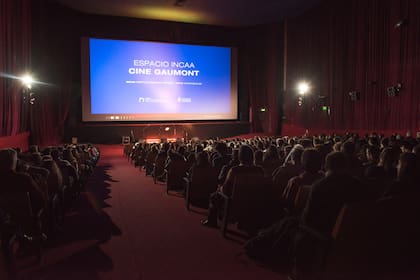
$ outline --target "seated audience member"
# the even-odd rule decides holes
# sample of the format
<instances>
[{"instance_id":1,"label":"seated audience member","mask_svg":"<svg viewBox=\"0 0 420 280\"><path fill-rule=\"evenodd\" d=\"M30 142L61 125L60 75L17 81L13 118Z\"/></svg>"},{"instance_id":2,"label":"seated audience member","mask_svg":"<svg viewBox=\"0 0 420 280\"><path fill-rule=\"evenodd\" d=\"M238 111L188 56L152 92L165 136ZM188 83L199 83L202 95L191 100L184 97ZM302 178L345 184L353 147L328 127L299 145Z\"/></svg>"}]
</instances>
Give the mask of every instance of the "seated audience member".
<instances>
[{"instance_id":1,"label":"seated audience member","mask_svg":"<svg viewBox=\"0 0 420 280\"><path fill-rule=\"evenodd\" d=\"M299 145L296 145L290 152L290 161L286 161L284 165L279 167L273 171L273 175L274 190L277 196L281 197L288 182L291 178L299 175L303 170L301 163L301 156L303 152L303 148Z\"/></svg>"},{"instance_id":2,"label":"seated audience member","mask_svg":"<svg viewBox=\"0 0 420 280\"><path fill-rule=\"evenodd\" d=\"M33 211L36 213L40 210L44 208L46 204L46 198L42 194L38 187L32 178L28 174L16 172L17 159L17 155L15 151L11 149L4 149L0 151L0 179L1 183L0 188L0 196L10 194L22 192L28 192L30 196Z\"/></svg>"},{"instance_id":3,"label":"seated audience member","mask_svg":"<svg viewBox=\"0 0 420 280\"><path fill-rule=\"evenodd\" d=\"M370 167L373 166L377 166L379 162L380 156L380 150L378 146L370 145L366 147L366 157L367 161L363 164L363 166L365 170Z\"/></svg>"},{"instance_id":4,"label":"seated audience member","mask_svg":"<svg viewBox=\"0 0 420 280\"><path fill-rule=\"evenodd\" d=\"M303 171L301 174L290 179L283 193L282 200L286 208L293 210L294 201L296 197L298 191L300 187L307 185L311 185L315 182L323 178L324 174L320 172L321 168L322 159L320 154L317 150L313 149L306 149L302 155L302 163Z\"/></svg>"},{"instance_id":5,"label":"seated audience member","mask_svg":"<svg viewBox=\"0 0 420 280\"><path fill-rule=\"evenodd\" d=\"M276 146L272 145L270 145L266 150L264 153L262 165L266 177L271 177L274 170L280 166L281 164Z\"/></svg>"},{"instance_id":6,"label":"seated audience member","mask_svg":"<svg viewBox=\"0 0 420 280\"><path fill-rule=\"evenodd\" d=\"M228 164L231 159L231 156L227 154L228 148L227 149L227 144L223 142L218 142L215 147L216 152L214 156L212 158L212 164L216 169L218 173L219 173L224 165Z\"/></svg>"},{"instance_id":7,"label":"seated audience member","mask_svg":"<svg viewBox=\"0 0 420 280\"><path fill-rule=\"evenodd\" d=\"M227 165L223 166L223 167L219 174L218 178L218 182L221 184L224 182L229 171L232 167L237 166L240 164L239 159L239 149L234 149L232 152L232 158L231 160Z\"/></svg>"},{"instance_id":8,"label":"seated audience member","mask_svg":"<svg viewBox=\"0 0 420 280\"><path fill-rule=\"evenodd\" d=\"M217 186L217 172L215 168L210 164L209 159L207 152L202 152L195 154L196 160L190 171L190 179L195 188L190 190L190 199L192 204L201 205L207 207L209 199L210 193L212 193L216 190ZM198 183L199 182L203 182L207 185L211 184L215 188L211 190L207 189L204 185L202 186L193 183L196 179Z\"/></svg>"},{"instance_id":9,"label":"seated audience member","mask_svg":"<svg viewBox=\"0 0 420 280\"><path fill-rule=\"evenodd\" d=\"M182 187L183 177L187 176L186 175L187 169L187 163L184 156L181 154L173 150L169 150L168 153L168 158L167 162L165 166L165 170L167 170L167 184L170 185L169 189L181 189Z\"/></svg>"},{"instance_id":10,"label":"seated audience member","mask_svg":"<svg viewBox=\"0 0 420 280\"><path fill-rule=\"evenodd\" d=\"M153 170L153 166L155 162L156 158L158 154L158 148L155 144L153 145L152 145L150 149L147 153L145 159L145 167L146 175L150 175L151 174Z\"/></svg>"},{"instance_id":11,"label":"seated audience member","mask_svg":"<svg viewBox=\"0 0 420 280\"><path fill-rule=\"evenodd\" d=\"M341 147L341 152L343 152L346 157L348 164L349 171L352 175L360 177L362 176L363 171L361 163L357 158L355 154L355 143L352 141L347 140L349 141L344 142Z\"/></svg>"},{"instance_id":12,"label":"seated audience member","mask_svg":"<svg viewBox=\"0 0 420 280\"><path fill-rule=\"evenodd\" d=\"M60 156L59 150L54 148L51 152L51 156L52 158L56 163L60 170L62 174L63 180L63 184L67 185L68 186L72 183L77 181L78 179L78 174L76 169L72 166L70 162L66 160L63 160ZM72 178L73 182L70 182L70 178Z\"/></svg>"},{"instance_id":13,"label":"seated audience member","mask_svg":"<svg viewBox=\"0 0 420 280\"><path fill-rule=\"evenodd\" d=\"M418 160L415 155L416 154L405 152L400 155L399 162L397 168L397 180L389 186L389 187L385 192L385 196L394 196L406 194L411 193L417 193L420 191L419 180L419 169Z\"/></svg>"},{"instance_id":14,"label":"seated audience member","mask_svg":"<svg viewBox=\"0 0 420 280\"><path fill-rule=\"evenodd\" d=\"M217 226L217 217L218 211L222 206L221 204L222 200L220 199L219 192L221 192L228 196L232 195L234 184L236 179L242 175L246 174L248 175L252 174L264 176L264 171L261 167L253 165L253 151L251 147L247 145L242 145L239 150L239 158L240 164L237 166L231 168L227 176L225 181L218 192L216 192L212 194L210 198L208 219L203 221L202 220L202 224L208 226ZM235 192L240 191L235 189Z\"/></svg>"},{"instance_id":15,"label":"seated audience member","mask_svg":"<svg viewBox=\"0 0 420 280\"><path fill-rule=\"evenodd\" d=\"M301 220L302 224L314 229L328 236L330 236L338 214L342 206L346 203L361 201L366 199L366 191L364 185L357 179L348 173L348 162L344 153L340 152L332 152L327 156L325 165L326 171L325 177L312 185L312 189L305 208L302 215Z\"/></svg>"},{"instance_id":16,"label":"seated audience member","mask_svg":"<svg viewBox=\"0 0 420 280\"><path fill-rule=\"evenodd\" d=\"M153 162L154 163L154 167L153 176L156 176L158 180L164 181L165 180L164 176L166 175L165 170L166 160L167 162L168 156L168 150L169 148L168 143L164 143L161 147L156 156Z\"/></svg>"},{"instance_id":17,"label":"seated audience member","mask_svg":"<svg viewBox=\"0 0 420 280\"><path fill-rule=\"evenodd\" d=\"M392 182L397 176L397 171L396 167L397 163L395 159L395 150L389 147L384 149L381 153L379 162L377 166L372 166L368 167L365 171L365 176L371 178L384 180L382 181L386 182Z\"/></svg>"},{"instance_id":18,"label":"seated audience member","mask_svg":"<svg viewBox=\"0 0 420 280\"><path fill-rule=\"evenodd\" d=\"M62 191L63 181L62 173L56 163L51 159L46 158L48 159L43 160L43 162L42 167L48 170L49 171L49 175L47 180L48 188L48 192L50 197L55 194L57 194L61 192Z\"/></svg>"},{"instance_id":19,"label":"seated audience member","mask_svg":"<svg viewBox=\"0 0 420 280\"><path fill-rule=\"evenodd\" d=\"M69 146L69 148L63 150L63 153L62 158L67 161L75 168L78 173L79 171L79 165L77 159L75 158L73 152L72 154L72 150Z\"/></svg>"},{"instance_id":20,"label":"seated audience member","mask_svg":"<svg viewBox=\"0 0 420 280\"><path fill-rule=\"evenodd\" d=\"M412 142L408 139L404 141L403 140L401 147L402 152L405 153L411 153L413 149L414 146Z\"/></svg>"}]
</instances>

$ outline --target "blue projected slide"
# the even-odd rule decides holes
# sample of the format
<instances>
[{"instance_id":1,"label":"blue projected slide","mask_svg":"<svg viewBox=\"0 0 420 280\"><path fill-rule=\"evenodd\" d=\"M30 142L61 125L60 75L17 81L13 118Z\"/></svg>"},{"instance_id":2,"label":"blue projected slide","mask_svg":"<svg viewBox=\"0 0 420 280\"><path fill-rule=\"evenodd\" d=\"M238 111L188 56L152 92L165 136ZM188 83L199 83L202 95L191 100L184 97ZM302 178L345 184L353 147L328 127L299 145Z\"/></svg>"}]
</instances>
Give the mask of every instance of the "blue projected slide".
<instances>
[{"instance_id":1,"label":"blue projected slide","mask_svg":"<svg viewBox=\"0 0 420 280\"><path fill-rule=\"evenodd\" d=\"M160 121L183 120L220 120L237 118L237 90L235 53L228 47L202 46L138 41L127 41L89 38L84 41L82 50L83 56L83 121Z\"/></svg>"}]
</instances>

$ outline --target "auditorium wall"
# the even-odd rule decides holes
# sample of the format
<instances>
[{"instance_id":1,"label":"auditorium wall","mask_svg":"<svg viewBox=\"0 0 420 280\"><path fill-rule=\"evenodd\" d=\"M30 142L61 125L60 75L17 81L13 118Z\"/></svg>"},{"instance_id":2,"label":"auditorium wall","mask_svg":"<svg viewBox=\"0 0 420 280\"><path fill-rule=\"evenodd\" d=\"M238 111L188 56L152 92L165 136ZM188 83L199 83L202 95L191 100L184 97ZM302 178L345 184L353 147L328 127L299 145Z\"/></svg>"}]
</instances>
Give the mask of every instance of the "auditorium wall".
<instances>
[{"instance_id":1,"label":"auditorium wall","mask_svg":"<svg viewBox=\"0 0 420 280\"><path fill-rule=\"evenodd\" d=\"M313 9L287 22L287 74L285 98L285 119L282 127L291 131L340 131L413 131L420 130L420 10L420 0L368 0L340 1L328 0ZM302 106L298 106L298 97L296 86L301 79L311 83L311 92L304 97ZM388 97L387 87L395 87L399 82L403 85L396 97ZM352 90L358 92L359 100L351 101L349 94ZM327 106L327 110L323 111L321 106Z\"/></svg>"},{"instance_id":2,"label":"auditorium wall","mask_svg":"<svg viewBox=\"0 0 420 280\"><path fill-rule=\"evenodd\" d=\"M81 121L80 37L97 37L197 44L231 46L238 48L239 63L238 84L239 89L238 122L230 122L210 124L192 124L202 136L206 130L219 136L233 136L233 133L242 134L250 132L264 132L271 133L278 132L281 126L278 120L278 114L280 106L277 76L280 72L272 72L272 68L282 69L278 47L270 49L276 56L275 61L267 53L267 46L271 46L272 39L281 49L282 43L278 31L282 29L282 24L245 28L223 27L169 22L87 14L76 11L47 0L34 0L32 11L33 24L32 45L32 67L38 78L49 82L51 86L40 88L39 104L34 109L38 114L37 118L52 128L43 132L41 130L35 142L46 143L50 142L69 141L71 136L78 136L92 142L99 142L103 141L95 138L107 131L116 135L120 130L134 129L147 124L137 123L131 125L88 124ZM260 107L270 107L266 117L256 114ZM116 136L114 141L121 141Z\"/></svg>"}]
</instances>

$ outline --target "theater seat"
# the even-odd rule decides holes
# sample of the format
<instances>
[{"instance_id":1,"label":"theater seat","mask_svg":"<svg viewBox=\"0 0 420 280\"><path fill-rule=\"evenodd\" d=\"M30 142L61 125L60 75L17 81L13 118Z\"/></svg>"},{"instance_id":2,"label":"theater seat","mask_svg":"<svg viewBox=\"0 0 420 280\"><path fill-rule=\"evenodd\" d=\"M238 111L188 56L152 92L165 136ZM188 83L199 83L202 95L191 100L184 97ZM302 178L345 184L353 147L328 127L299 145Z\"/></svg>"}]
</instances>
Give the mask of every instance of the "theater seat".
<instances>
[{"instance_id":1,"label":"theater seat","mask_svg":"<svg viewBox=\"0 0 420 280\"><path fill-rule=\"evenodd\" d=\"M238 227L252 234L260 228L266 225L265 221L265 217L272 208L269 202L264 199L270 196L271 185L268 184L270 180L266 178L262 175L245 175L238 177L235 181L231 197L222 194L224 201L224 206L222 216L222 223L221 230L223 236L226 236L229 223L238 223Z\"/></svg>"},{"instance_id":2,"label":"theater seat","mask_svg":"<svg viewBox=\"0 0 420 280\"><path fill-rule=\"evenodd\" d=\"M43 244L46 238L42 231L41 218L43 210L38 213L33 213L29 193L21 192L16 193L6 194L2 194L0 198L0 209L5 213L7 213L8 218L3 221L0 228L2 240L2 247L7 263L11 266L11 270L14 270L15 258L12 248L15 242L19 242L32 243L36 251L39 261L42 262L43 256Z\"/></svg>"},{"instance_id":3,"label":"theater seat","mask_svg":"<svg viewBox=\"0 0 420 280\"><path fill-rule=\"evenodd\" d=\"M210 194L216 191L218 185L217 170L213 168L194 168L191 179L184 178L185 186L185 201L187 210L191 209L190 208L190 204L203 208L207 208L208 206Z\"/></svg>"},{"instance_id":4,"label":"theater seat","mask_svg":"<svg viewBox=\"0 0 420 280\"><path fill-rule=\"evenodd\" d=\"M413 271L407 271L406 264L412 260L419 259L419 231L420 209L417 196L407 196L403 197L382 199L375 202L345 205L338 216L332 235L334 241L327 258L325 270L325 279L389 279L407 277L411 273L417 273Z\"/></svg>"}]
</instances>

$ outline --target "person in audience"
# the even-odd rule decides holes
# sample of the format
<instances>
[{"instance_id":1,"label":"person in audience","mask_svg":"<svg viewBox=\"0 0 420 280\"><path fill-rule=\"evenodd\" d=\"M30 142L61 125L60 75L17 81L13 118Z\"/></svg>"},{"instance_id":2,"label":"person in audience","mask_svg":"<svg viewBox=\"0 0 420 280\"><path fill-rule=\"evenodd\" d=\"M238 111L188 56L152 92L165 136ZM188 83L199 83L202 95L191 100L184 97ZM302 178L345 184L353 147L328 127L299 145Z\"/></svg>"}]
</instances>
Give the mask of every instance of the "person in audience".
<instances>
[{"instance_id":1,"label":"person in audience","mask_svg":"<svg viewBox=\"0 0 420 280\"><path fill-rule=\"evenodd\" d=\"M420 168L419 170L418 160L415 154L410 152L405 152L400 155L399 160L397 167L397 180L392 184L389 187L385 192L384 196L395 196L412 193L417 193L420 191L419 180L419 176Z\"/></svg>"},{"instance_id":2,"label":"person in audience","mask_svg":"<svg viewBox=\"0 0 420 280\"><path fill-rule=\"evenodd\" d=\"M288 157L290 157L290 161L285 162L285 164L281 166L274 170L272 175L273 177L273 182L275 190L277 197L281 197L286 187L289 180L293 177L297 176L302 173L303 169L301 162L301 156L303 152L303 147L297 144L290 152Z\"/></svg>"},{"instance_id":3,"label":"person in audience","mask_svg":"<svg viewBox=\"0 0 420 280\"><path fill-rule=\"evenodd\" d=\"M378 146L374 145L368 145L366 149L366 158L367 160L364 164L363 162L363 166L365 170L370 167L378 165L380 157L380 150Z\"/></svg>"},{"instance_id":4,"label":"person in audience","mask_svg":"<svg viewBox=\"0 0 420 280\"><path fill-rule=\"evenodd\" d=\"M187 163L184 156L178 152L176 152L173 150L169 150L168 153L168 159L165 165L165 169L167 172L167 184L170 185L169 189L181 189L182 187L182 183L183 177L185 177L188 170L187 167Z\"/></svg>"},{"instance_id":5,"label":"person in audience","mask_svg":"<svg viewBox=\"0 0 420 280\"><path fill-rule=\"evenodd\" d=\"M234 149L232 152L232 158L230 162L227 165L223 166L223 167L219 174L218 178L218 182L221 184L224 182L228 173L232 167L237 166L240 164L239 159L239 149Z\"/></svg>"},{"instance_id":6,"label":"person in audience","mask_svg":"<svg viewBox=\"0 0 420 280\"><path fill-rule=\"evenodd\" d=\"M72 147L71 149L70 147L63 150L63 160L67 160L76 170L78 173L79 171L79 165L77 160L74 156L73 152L72 151Z\"/></svg>"},{"instance_id":7,"label":"person in audience","mask_svg":"<svg viewBox=\"0 0 420 280\"><path fill-rule=\"evenodd\" d=\"M342 206L346 203L361 201L367 199L366 189L361 181L357 179L349 173L348 165L348 161L345 154L341 152L333 152L327 155L325 164L326 172L325 177L313 184L309 197L301 218L301 223L327 236L330 236L338 214Z\"/></svg>"},{"instance_id":8,"label":"person in audience","mask_svg":"<svg viewBox=\"0 0 420 280\"><path fill-rule=\"evenodd\" d=\"M218 173L219 173L224 165L228 164L231 159L231 156L227 154L227 147L226 143L222 142L218 142L215 147L216 153L215 153L213 158L212 159L212 164L216 169Z\"/></svg>"},{"instance_id":9,"label":"person in audience","mask_svg":"<svg viewBox=\"0 0 420 280\"><path fill-rule=\"evenodd\" d=\"M198 206L207 207L209 199L210 194L216 190L217 186L217 172L215 168L211 165L209 161L209 157L207 152L202 151L196 154L195 153L196 159L195 163L192 167L189 175L190 177L191 183L190 187L194 186L194 188L190 190L190 202ZM194 183L196 182L201 182L201 184Z\"/></svg>"},{"instance_id":10,"label":"person in audience","mask_svg":"<svg viewBox=\"0 0 420 280\"><path fill-rule=\"evenodd\" d=\"M355 145L354 141L348 140L341 145L341 152L343 152L346 157L348 164L349 171L352 175L356 176L361 177L363 171L361 163L357 158L355 155L356 153Z\"/></svg>"},{"instance_id":11,"label":"person in audience","mask_svg":"<svg viewBox=\"0 0 420 280\"><path fill-rule=\"evenodd\" d=\"M321 154L315 149L306 149L302 154L302 163L303 171L300 175L293 177L289 180L287 185L283 193L282 197L282 201L285 207L289 209L289 210L293 210L294 203L296 196L298 192L300 187L307 185L311 185L315 182L323 178L324 174L320 172L322 163Z\"/></svg>"},{"instance_id":12,"label":"person in audience","mask_svg":"<svg viewBox=\"0 0 420 280\"><path fill-rule=\"evenodd\" d=\"M43 160L42 167L48 170L49 171L49 175L47 180L48 188L48 192L50 196L51 196L55 194L61 193L63 184L63 179L62 174L59 168L55 162L55 161L49 158L47 158Z\"/></svg>"},{"instance_id":13,"label":"person in audience","mask_svg":"<svg viewBox=\"0 0 420 280\"><path fill-rule=\"evenodd\" d=\"M0 179L1 183L0 188L0 196L10 194L22 192L28 192L30 197L31 203L32 208L34 213L37 213L46 206L46 199L43 195L34 181L29 175L24 173L16 172L17 158L16 152L12 149L4 149L0 151Z\"/></svg>"},{"instance_id":14,"label":"person in audience","mask_svg":"<svg viewBox=\"0 0 420 280\"><path fill-rule=\"evenodd\" d=\"M58 149L53 149L51 152L51 156L59 168L62 174L63 180L63 184L69 186L78 181L78 175L77 171L74 167L69 161L65 160L64 160L60 157L60 153Z\"/></svg>"},{"instance_id":15,"label":"person in audience","mask_svg":"<svg viewBox=\"0 0 420 280\"><path fill-rule=\"evenodd\" d=\"M228 173L225 181L218 191L211 195L210 199L209 208L208 218L202 221L202 224L208 226L213 226L213 227L217 225L217 219L218 211L222 206L221 202L222 202L218 192L221 192L226 195L230 197L232 194L236 178L237 178L245 174L250 175L250 174L261 175L262 178L264 174L264 170L260 167L253 164L253 151L251 147L247 145L242 145L239 150L239 159L240 163L237 167L232 167ZM240 190L235 190L235 192Z\"/></svg>"},{"instance_id":16,"label":"person in audience","mask_svg":"<svg viewBox=\"0 0 420 280\"><path fill-rule=\"evenodd\" d=\"M149 152L148 150L146 155L145 162L145 167L146 175L151 175L153 171L153 166L155 162L156 158L158 154L158 148L156 144L155 144L151 146Z\"/></svg>"},{"instance_id":17,"label":"person in audience","mask_svg":"<svg viewBox=\"0 0 420 280\"><path fill-rule=\"evenodd\" d=\"M378 165L369 167L365 171L366 178L367 177L378 179L382 179L386 182L392 182L397 176L397 169L396 167L397 163L395 155L396 153L395 149L390 147L386 147L388 148L383 149L381 153Z\"/></svg>"},{"instance_id":18,"label":"person in audience","mask_svg":"<svg viewBox=\"0 0 420 280\"><path fill-rule=\"evenodd\" d=\"M262 166L264 170L266 178L267 177L271 177L274 170L280 166L281 166L281 164L276 146L272 145L270 145L266 150L264 153L263 159Z\"/></svg>"}]
</instances>

